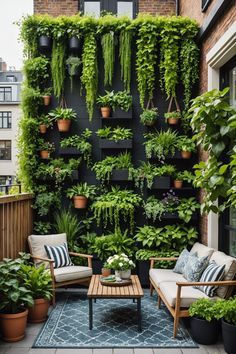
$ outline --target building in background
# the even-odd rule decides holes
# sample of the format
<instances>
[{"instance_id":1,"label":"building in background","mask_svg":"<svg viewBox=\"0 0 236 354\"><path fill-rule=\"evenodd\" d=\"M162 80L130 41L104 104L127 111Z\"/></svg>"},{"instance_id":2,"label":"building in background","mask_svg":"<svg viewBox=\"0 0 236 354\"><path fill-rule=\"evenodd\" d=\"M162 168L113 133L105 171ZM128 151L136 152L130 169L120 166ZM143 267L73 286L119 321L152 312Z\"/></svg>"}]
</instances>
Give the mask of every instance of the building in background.
<instances>
[{"instance_id":1,"label":"building in background","mask_svg":"<svg viewBox=\"0 0 236 354\"><path fill-rule=\"evenodd\" d=\"M19 71L11 70L7 70L7 65L0 57L0 185L8 185L13 183L15 179L17 167L17 123L21 113L20 106L20 94L22 79L22 73Z\"/></svg>"}]
</instances>

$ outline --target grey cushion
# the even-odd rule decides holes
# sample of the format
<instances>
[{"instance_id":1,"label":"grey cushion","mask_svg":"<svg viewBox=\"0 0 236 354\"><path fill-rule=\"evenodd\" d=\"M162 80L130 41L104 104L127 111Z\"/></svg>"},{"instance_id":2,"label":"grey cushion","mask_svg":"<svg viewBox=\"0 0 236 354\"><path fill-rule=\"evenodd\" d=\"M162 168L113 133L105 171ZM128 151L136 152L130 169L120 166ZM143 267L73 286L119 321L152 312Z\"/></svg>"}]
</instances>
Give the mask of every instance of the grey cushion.
<instances>
[{"instance_id":1,"label":"grey cushion","mask_svg":"<svg viewBox=\"0 0 236 354\"><path fill-rule=\"evenodd\" d=\"M92 268L87 267L83 266L70 266L66 267L63 267L54 269L54 274L56 283L57 282L62 282L66 281L79 279L88 277L92 276Z\"/></svg>"},{"instance_id":2,"label":"grey cushion","mask_svg":"<svg viewBox=\"0 0 236 354\"><path fill-rule=\"evenodd\" d=\"M188 258L184 268L183 275L187 280L187 281L194 282L199 281L200 278L202 273L206 267L208 263L208 258L207 256L200 258L198 258L195 254L191 254Z\"/></svg>"},{"instance_id":3,"label":"grey cushion","mask_svg":"<svg viewBox=\"0 0 236 354\"><path fill-rule=\"evenodd\" d=\"M172 269L158 269L152 268L154 269L150 269L149 274L150 278L156 287L159 287L160 283L163 282L186 282L186 279L184 278L182 274L174 273Z\"/></svg>"},{"instance_id":4,"label":"grey cushion","mask_svg":"<svg viewBox=\"0 0 236 354\"><path fill-rule=\"evenodd\" d=\"M188 258L190 254L190 252L186 249L184 249L179 256L178 260L177 261L173 270L173 272L181 274L183 274L185 265L187 262Z\"/></svg>"}]
</instances>

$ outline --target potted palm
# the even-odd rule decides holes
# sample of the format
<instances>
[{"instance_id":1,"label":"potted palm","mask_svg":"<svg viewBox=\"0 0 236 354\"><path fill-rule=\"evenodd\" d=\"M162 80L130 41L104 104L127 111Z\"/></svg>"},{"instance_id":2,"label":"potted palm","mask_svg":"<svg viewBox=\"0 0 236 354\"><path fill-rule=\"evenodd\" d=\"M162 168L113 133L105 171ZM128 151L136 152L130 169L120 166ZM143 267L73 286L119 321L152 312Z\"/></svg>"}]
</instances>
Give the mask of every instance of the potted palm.
<instances>
[{"instance_id":1,"label":"potted palm","mask_svg":"<svg viewBox=\"0 0 236 354\"><path fill-rule=\"evenodd\" d=\"M191 332L193 337L198 343L208 345L216 343L219 335L220 329L220 322L216 319L217 311L213 300L202 298L192 303L189 309L189 314L191 318L190 321Z\"/></svg>"},{"instance_id":2,"label":"potted palm","mask_svg":"<svg viewBox=\"0 0 236 354\"><path fill-rule=\"evenodd\" d=\"M46 270L44 265L39 266L37 268L33 265L22 264L20 271L20 274L24 283L24 286L31 292L34 302L33 306L29 310L28 317L28 321L34 323L38 323L42 322L46 320L51 298L52 298L52 279L50 273Z\"/></svg>"},{"instance_id":3,"label":"potted palm","mask_svg":"<svg viewBox=\"0 0 236 354\"><path fill-rule=\"evenodd\" d=\"M28 311L28 307L33 305L33 299L30 291L24 286L21 278L19 275L20 267L21 269L22 260L18 258L14 260L8 259L4 259L0 264L0 300L1 298L0 307L0 320L2 336L3 341L12 342L18 341L24 338L25 334L25 330L27 322Z\"/></svg>"},{"instance_id":4,"label":"potted palm","mask_svg":"<svg viewBox=\"0 0 236 354\"><path fill-rule=\"evenodd\" d=\"M57 108L50 112L49 111L49 115L53 120L57 121L58 130L61 132L68 132L70 128L71 122L71 121L76 119L76 113L73 109L69 108L67 108L57 107Z\"/></svg>"},{"instance_id":5,"label":"potted palm","mask_svg":"<svg viewBox=\"0 0 236 354\"><path fill-rule=\"evenodd\" d=\"M141 115L140 114L140 119L141 123L147 126L151 126L154 125L157 120L158 116L158 109L156 108L152 108L150 109L145 109Z\"/></svg>"},{"instance_id":6,"label":"potted palm","mask_svg":"<svg viewBox=\"0 0 236 354\"><path fill-rule=\"evenodd\" d=\"M40 153L40 157L43 159L48 159L50 157L50 153L54 151L55 150L54 145L54 144L49 142L45 142L44 139L40 138L39 140L38 138L38 149Z\"/></svg>"},{"instance_id":7,"label":"potted palm","mask_svg":"<svg viewBox=\"0 0 236 354\"><path fill-rule=\"evenodd\" d=\"M182 158L187 159L188 159L191 157L191 153L195 151L196 150L196 146L193 140L191 140L193 139L188 137L183 135L184 136L179 136L176 144L178 149L181 151Z\"/></svg>"},{"instance_id":8,"label":"potted palm","mask_svg":"<svg viewBox=\"0 0 236 354\"><path fill-rule=\"evenodd\" d=\"M96 188L98 188L94 185L89 185L85 182L86 183L81 183L76 185L72 187L67 190L67 195L70 199L73 198L74 203L74 207L78 209L83 209L87 207L88 199L89 198L93 198L96 194Z\"/></svg>"},{"instance_id":9,"label":"potted palm","mask_svg":"<svg viewBox=\"0 0 236 354\"><path fill-rule=\"evenodd\" d=\"M106 93L106 95L100 96L98 96L97 100L97 104L99 105L101 110L101 114L103 118L109 118L111 115L111 111L114 106L115 101L114 100L115 96L114 91L105 91Z\"/></svg>"},{"instance_id":10,"label":"potted palm","mask_svg":"<svg viewBox=\"0 0 236 354\"><path fill-rule=\"evenodd\" d=\"M47 128L51 126L52 124L52 122L49 116L47 115L41 115L39 118L39 129L40 133L45 134L47 130Z\"/></svg>"}]
</instances>

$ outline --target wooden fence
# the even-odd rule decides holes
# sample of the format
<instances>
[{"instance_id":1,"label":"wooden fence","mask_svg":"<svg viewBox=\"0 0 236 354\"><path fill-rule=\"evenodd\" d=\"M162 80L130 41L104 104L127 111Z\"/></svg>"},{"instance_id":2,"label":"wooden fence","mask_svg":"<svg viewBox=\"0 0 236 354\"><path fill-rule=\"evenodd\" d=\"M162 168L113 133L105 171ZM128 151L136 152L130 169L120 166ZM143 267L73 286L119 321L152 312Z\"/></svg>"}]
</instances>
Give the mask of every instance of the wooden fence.
<instances>
[{"instance_id":1,"label":"wooden fence","mask_svg":"<svg viewBox=\"0 0 236 354\"><path fill-rule=\"evenodd\" d=\"M27 237L32 233L33 225L33 218L31 204L32 204L33 194L24 193L17 195L8 195L0 197L0 260L3 258L15 258L18 256L18 252L25 251L27 250Z\"/></svg>"}]
</instances>

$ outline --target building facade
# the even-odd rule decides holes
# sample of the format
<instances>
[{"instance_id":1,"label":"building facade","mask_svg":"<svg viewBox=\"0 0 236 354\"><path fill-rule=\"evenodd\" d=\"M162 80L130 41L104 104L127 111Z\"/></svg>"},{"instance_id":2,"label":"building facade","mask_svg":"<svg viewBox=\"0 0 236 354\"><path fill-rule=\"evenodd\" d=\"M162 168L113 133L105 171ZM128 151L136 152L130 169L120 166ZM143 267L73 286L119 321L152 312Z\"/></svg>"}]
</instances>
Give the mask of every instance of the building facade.
<instances>
[{"instance_id":1,"label":"building facade","mask_svg":"<svg viewBox=\"0 0 236 354\"><path fill-rule=\"evenodd\" d=\"M16 174L17 166L17 128L18 120L20 117L21 112L19 104L20 104L20 93L22 78L22 73L18 71L8 71L4 62L1 62L0 67L0 185L10 184L14 182Z\"/></svg>"}]
</instances>

